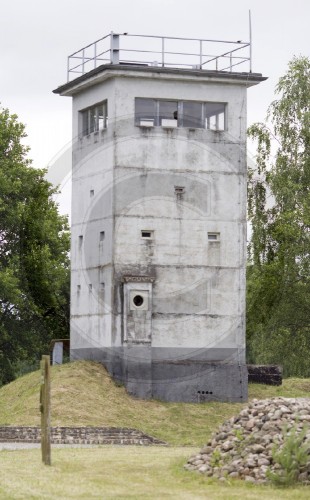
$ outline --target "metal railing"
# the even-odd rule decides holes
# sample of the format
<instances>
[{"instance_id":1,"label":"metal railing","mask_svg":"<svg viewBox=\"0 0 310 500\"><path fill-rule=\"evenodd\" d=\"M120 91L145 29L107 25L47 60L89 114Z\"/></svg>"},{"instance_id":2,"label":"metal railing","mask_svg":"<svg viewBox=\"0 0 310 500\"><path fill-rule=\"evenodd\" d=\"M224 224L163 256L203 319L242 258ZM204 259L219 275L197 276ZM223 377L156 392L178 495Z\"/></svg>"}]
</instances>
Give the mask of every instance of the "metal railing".
<instances>
[{"instance_id":1,"label":"metal railing","mask_svg":"<svg viewBox=\"0 0 310 500\"><path fill-rule=\"evenodd\" d=\"M141 35L124 33L120 34L111 33L82 48L68 57L67 75L69 81L90 71L104 64L111 64L116 65L120 64L170 68L181 68L232 72L236 66L242 66L242 71L252 72L251 59L251 42L216 40L184 38ZM142 48L137 48L135 42L143 38ZM184 46L187 50L182 50Z\"/></svg>"}]
</instances>

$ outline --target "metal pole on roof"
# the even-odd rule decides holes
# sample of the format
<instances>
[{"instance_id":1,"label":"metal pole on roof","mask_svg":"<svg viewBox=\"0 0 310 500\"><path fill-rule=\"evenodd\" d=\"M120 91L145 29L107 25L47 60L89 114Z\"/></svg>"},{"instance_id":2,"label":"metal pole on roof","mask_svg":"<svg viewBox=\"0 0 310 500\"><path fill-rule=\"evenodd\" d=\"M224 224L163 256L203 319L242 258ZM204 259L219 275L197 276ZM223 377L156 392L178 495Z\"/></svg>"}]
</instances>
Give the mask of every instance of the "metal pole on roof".
<instances>
[{"instance_id":1,"label":"metal pole on roof","mask_svg":"<svg viewBox=\"0 0 310 500\"><path fill-rule=\"evenodd\" d=\"M252 73L252 32L251 15L251 10L249 10L249 44L250 56L249 54L250 60L250 73Z\"/></svg>"},{"instance_id":2,"label":"metal pole on roof","mask_svg":"<svg viewBox=\"0 0 310 500\"><path fill-rule=\"evenodd\" d=\"M162 37L162 67L166 66L165 65L165 39L166 38Z\"/></svg>"}]
</instances>

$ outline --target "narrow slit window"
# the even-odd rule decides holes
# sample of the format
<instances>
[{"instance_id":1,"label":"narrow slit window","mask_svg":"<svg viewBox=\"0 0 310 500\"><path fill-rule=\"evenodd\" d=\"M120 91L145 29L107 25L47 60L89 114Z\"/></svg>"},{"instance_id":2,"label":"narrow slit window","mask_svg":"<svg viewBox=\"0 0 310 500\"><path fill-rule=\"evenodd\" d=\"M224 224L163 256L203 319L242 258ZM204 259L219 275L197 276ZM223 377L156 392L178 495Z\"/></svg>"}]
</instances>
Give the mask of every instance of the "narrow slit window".
<instances>
[{"instance_id":1,"label":"narrow slit window","mask_svg":"<svg viewBox=\"0 0 310 500\"><path fill-rule=\"evenodd\" d=\"M79 248L81 248L83 243L83 235L79 235L78 242L79 240Z\"/></svg>"},{"instance_id":2,"label":"narrow slit window","mask_svg":"<svg viewBox=\"0 0 310 500\"><path fill-rule=\"evenodd\" d=\"M93 197L94 195L94 191L92 188L90 191L90 197Z\"/></svg>"},{"instance_id":3,"label":"narrow slit window","mask_svg":"<svg viewBox=\"0 0 310 500\"><path fill-rule=\"evenodd\" d=\"M81 286L79 283L77 286L77 292L79 293L81 290Z\"/></svg>"},{"instance_id":4,"label":"narrow slit window","mask_svg":"<svg viewBox=\"0 0 310 500\"><path fill-rule=\"evenodd\" d=\"M89 284L88 287L89 288L89 292L93 291L92 290L92 284Z\"/></svg>"},{"instance_id":5,"label":"narrow slit window","mask_svg":"<svg viewBox=\"0 0 310 500\"><path fill-rule=\"evenodd\" d=\"M100 234L100 242L103 242L105 238L105 231L101 231Z\"/></svg>"}]
</instances>

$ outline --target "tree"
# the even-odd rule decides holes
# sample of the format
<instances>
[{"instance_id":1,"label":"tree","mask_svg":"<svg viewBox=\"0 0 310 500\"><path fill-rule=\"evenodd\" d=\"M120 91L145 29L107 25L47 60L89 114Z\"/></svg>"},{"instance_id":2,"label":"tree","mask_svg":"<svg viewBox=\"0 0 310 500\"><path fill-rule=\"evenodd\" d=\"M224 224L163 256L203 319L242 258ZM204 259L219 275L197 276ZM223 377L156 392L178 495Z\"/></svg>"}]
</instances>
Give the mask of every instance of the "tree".
<instances>
[{"instance_id":1,"label":"tree","mask_svg":"<svg viewBox=\"0 0 310 500\"><path fill-rule=\"evenodd\" d=\"M66 218L59 215L57 206L53 198L55 191L45 178L45 171L36 169L31 166L31 161L27 158L28 148L21 143L26 134L24 127L18 120L16 115L11 115L7 109L0 109L0 385L14 379L16 363L25 360L32 361L38 358L42 352L47 352L49 342L54 337L67 337L69 332L69 232Z\"/></svg>"},{"instance_id":2,"label":"tree","mask_svg":"<svg viewBox=\"0 0 310 500\"><path fill-rule=\"evenodd\" d=\"M248 131L250 137L257 141L257 168L249 170L248 203L248 215L252 225L252 237L249 246L248 287L247 296L248 300L247 311L248 318L247 331L250 362L282 363L285 375L310 376L310 195L310 60L305 57L296 57L289 63L287 72L279 81L275 92L281 97L270 104L267 117L270 121L270 127L261 123L252 125Z\"/></svg>"}]
</instances>

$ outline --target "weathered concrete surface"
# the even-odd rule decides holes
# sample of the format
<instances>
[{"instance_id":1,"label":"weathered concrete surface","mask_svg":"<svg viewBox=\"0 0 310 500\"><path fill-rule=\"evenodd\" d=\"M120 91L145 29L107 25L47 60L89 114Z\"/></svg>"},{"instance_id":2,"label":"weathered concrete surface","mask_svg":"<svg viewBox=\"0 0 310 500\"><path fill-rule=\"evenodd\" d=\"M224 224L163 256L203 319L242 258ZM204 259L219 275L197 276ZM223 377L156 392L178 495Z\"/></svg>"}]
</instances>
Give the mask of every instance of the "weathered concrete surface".
<instances>
[{"instance_id":1,"label":"weathered concrete surface","mask_svg":"<svg viewBox=\"0 0 310 500\"><path fill-rule=\"evenodd\" d=\"M73 95L73 133L75 139L73 161L71 319L71 358L95 359L106 364L111 374L125 383L129 392L139 397L198 402L204 399L230 401L247 400L247 372L245 364L245 323L246 167L246 88L256 83L244 76L228 79L227 75L205 76L164 71L153 73L123 68L94 77L63 93ZM185 128L135 127L135 97L147 97L159 99L226 102L226 131ZM108 129L82 137L80 133L82 117L80 111L104 100L108 102ZM150 238L141 238L141 231L149 231ZM210 240L209 233L218 235L216 241ZM135 296L142 304L135 306Z\"/></svg>"}]
</instances>

